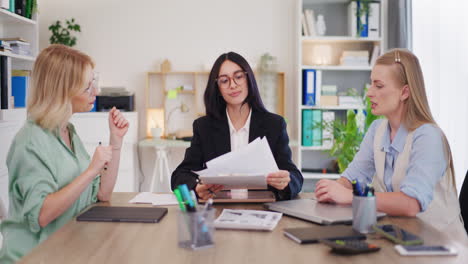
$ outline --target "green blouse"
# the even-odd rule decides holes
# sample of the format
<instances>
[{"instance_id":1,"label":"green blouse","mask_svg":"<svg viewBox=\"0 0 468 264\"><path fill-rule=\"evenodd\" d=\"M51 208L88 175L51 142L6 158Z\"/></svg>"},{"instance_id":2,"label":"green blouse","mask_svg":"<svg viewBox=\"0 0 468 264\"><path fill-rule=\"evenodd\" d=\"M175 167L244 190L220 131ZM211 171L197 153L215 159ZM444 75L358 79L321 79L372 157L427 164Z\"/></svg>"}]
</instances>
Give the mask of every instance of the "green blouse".
<instances>
[{"instance_id":1,"label":"green blouse","mask_svg":"<svg viewBox=\"0 0 468 264\"><path fill-rule=\"evenodd\" d=\"M89 166L90 158L76 132L72 124L68 125L70 133L72 150L69 148L59 135L58 130L53 132L43 129L31 121L27 121L15 137L8 154L7 163L9 174L9 216L0 225L0 231L4 237L3 247L0 251L0 263L10 263L18 260L47 238L66 223L75 217L78 213L91 204L96 202L100 183L100 177L96 177L73 204L60 216L41 229L38 220L39 214L44 200L47 195L58 191L70 183Z\"/></svg>"}]
</instances>

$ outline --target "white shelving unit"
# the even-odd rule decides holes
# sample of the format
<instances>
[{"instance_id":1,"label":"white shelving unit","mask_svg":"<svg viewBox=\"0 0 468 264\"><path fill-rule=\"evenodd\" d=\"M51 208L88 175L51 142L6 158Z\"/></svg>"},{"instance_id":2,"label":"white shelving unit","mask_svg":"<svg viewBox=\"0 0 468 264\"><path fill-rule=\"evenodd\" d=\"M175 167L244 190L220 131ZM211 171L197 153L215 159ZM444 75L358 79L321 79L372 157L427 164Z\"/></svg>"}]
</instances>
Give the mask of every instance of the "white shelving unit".
<instances>
[{"instance_id":1,"label":"white shelving unit","mask_svg":"<svg viewBox=\"0 0 468 264\"><path fill-rule=\"evenodd\" d=\"M297 63L298 105L297 111L298 117L298 141L296 155L297 164L306 179L338 179L339 174L317 172L317 173L307 171L320 171L324 168L329 168L333 158L328 156L324 151L330 149L322 146L302 146L302 114L304 109L315 109L335 112L335 119L345 119L347 109L364 109L363 105L348 105L326 106L322 105L308 106L303 104L303 70L314 69L321 78L321 82L317 85L337 85L337 92L344 92L349 88L356 88L362 95L365 84L370 82L370 73L372 69L371 65L359 66L345 66L339 65L341 53L345 50L367 50L371 56L375 45L380 46L380 55L386 48L386 40L387 0L380 0L380 36L371 38L351 36L348 33L348 10L349 0L298 0L296 28L297 36ZM302 14L304 9L313 9L316 21L318 13L324 16L327 29L325 36L302 36ZM314 47L318 45L326 45L330 47L330 65L313 65Z\"/></svg>"},{"instance_id":2,"label":"white shelving unit","mask_svg":"<svg viewBox=\"0 0 468 264\"><path fill-rule=\"evenodd\" d=\"M11 65L9 72L13 70L32 70L33 65L38 52L39 45L38 24L38 19L37 14L33 14L33 19L26 18L3 9L0 9L0 38L8 38L19 37L30 43L31 47L32 55L28 56L20 55L9 52L0 51L0 56L7 56L9 60L9 65ZM0 109L0 120L6 121L11 120L16 120L20 118L26 119L25 110L14 109L12 105L7 109ZM9 89L11 92L11 79L9 82Z\"/></svg>"},{"instance_id":3,"label":"white shelving unit","mask_svg":"<svg viewBox=\"0 0 468 264\"><path fill-rule=\"evenodd\" d=\"M9 63L9 70L11 76L11 70L32 70L33 65L38 52L38 22L36 13L33 15L33 19L29 19L0 8L0 38L7 38L19 37L29 42L31 46L32 56L27 56L19 55L9 52L0 51L0 55L8 57ZM14 108L12 106L7 109L1 109L0 112L0 198L8 208L8 171L6 165L6 157L11 143L18 130L20 129L26 119L26 108ZM11 92L11 80L9 80L9 88Z\"/></svg>"}]
</instances>

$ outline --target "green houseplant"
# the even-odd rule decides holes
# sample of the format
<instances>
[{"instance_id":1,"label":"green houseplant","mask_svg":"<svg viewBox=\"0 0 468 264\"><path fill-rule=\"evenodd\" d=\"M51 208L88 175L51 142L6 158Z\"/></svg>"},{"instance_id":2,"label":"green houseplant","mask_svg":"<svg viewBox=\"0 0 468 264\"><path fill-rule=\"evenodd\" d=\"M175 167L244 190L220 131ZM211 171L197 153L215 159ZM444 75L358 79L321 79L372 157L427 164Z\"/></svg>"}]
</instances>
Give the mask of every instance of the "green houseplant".
<instances>
[{"instance_id":1,"label":"green houseplant","mask_svg":"<svg viewBox=\"0 0 468 264\"><path fill-rule=\"evenodd\" d=\"M325 122L318 125L329 131L332 136L333 134L333 144L330 150L325 150L330 156L335 158L338 168L338 172L341 173L345 170L353 159L358 150L364 136L371 123L375 120L379 118L371 113L371 104L369 98L366 97L363 101L365 108L365 114L363 110L347 110L346 120L334 120L330 122ZM364 94L366 94L367 89L364 89ZM360 120L363 118L364 116L364 120Z\"/></svg>"},{"instance_id":2,"label":"green houseplant","mask_svg":"<svg viewBox=\"0 0 468 264\"><path fill-rule=\"evenodd\" d=\"M53 33L49 40L51 44L61 44L72 47L77 44L76 43L77 39L75 36L72 36L71 32L75 31L76 32L81 32L81 28L80 25L76 24L74 18L65 21L66 27L62 27L62 26L61 22L57 20L56 22L49 26L49 30Z\"/></svg>"}]
</instances>

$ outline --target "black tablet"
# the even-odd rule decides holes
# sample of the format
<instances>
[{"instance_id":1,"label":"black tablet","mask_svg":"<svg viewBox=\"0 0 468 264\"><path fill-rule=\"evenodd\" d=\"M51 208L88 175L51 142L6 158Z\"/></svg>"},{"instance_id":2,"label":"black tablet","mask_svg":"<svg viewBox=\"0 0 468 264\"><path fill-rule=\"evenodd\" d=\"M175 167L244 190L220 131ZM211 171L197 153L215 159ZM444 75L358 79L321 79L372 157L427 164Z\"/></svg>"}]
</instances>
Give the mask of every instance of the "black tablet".
<instances>
[{"instance_id":1,"label":"black tablet","mask_svg":"<svg viewBox=\"0 0 468 264\"><path fill-rule=\"evenodd\" d=\"M77 217L77 221L89 221L112 222L126 222L149 223L157 223L167 214L168 210L167 208L151 207L123 207L101 206L96 206L89 209Z\"/></svg>"}]
</instances>

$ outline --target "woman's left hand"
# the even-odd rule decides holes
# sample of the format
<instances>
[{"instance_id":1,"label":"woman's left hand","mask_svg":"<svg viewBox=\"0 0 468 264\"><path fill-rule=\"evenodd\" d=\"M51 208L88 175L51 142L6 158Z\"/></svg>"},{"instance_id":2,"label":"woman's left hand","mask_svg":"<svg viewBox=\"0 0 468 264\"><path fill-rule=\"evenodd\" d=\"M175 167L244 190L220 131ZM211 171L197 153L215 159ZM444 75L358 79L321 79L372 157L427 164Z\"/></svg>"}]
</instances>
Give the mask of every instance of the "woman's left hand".
<instances>
[{"instance_id":1,"label":"woman's left hand","mask_svg":"<svg viewBox=\"0 0 468 264\"><path fill-rule=\"evenodd\" d=\"M111 145L117 144L121 144L123 138L127 132L129 127L129 123L125 118L121 112L115 107L113 107L110 111L108 121L109 121L109 125L111 140ZM117 146L112 146L115 147L119 147Z\"/></svg>"},{"instance_id":2,"label":"woman's left hand","mask_svg":"<svg viewBox=\"0 0 468 264\"><path fill-rule=\"evenodd\" d=\"M289 171L283 170L279 170L279 171L271 173L267 175L267 184L279 190L281 190L285 189L288 185L290 181L290 175Z\"/></svg>"}]
</instances>

